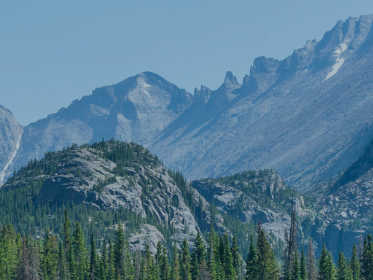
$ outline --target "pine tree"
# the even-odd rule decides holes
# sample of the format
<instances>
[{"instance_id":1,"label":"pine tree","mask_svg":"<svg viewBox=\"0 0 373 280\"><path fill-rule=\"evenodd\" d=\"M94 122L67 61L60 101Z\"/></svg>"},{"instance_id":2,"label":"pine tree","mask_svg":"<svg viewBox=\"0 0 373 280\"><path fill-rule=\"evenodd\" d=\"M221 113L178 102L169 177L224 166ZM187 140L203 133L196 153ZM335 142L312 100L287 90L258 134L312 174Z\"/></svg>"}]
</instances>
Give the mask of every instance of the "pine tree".
<instances>
[{"instance_id":1,"label":"pine tree","mask_svg":"<svg viewBox=\"0 0 373 280\"><path fill-rule=\"evenodd\" d=\"M300 280L300 270L298 252L295 252L292 263L291 280Z\"/></svg>"},{"instance_id":2,"label":"pine tree","mask_svg":"<svg viewBox=\"0 0 373 280\"><path fill-rule=\"evenodd\" d=\"M313 250L312 238L310 238L308 250L307 259L307 269L308 279L311 280L315 280L317 279L317 275L316 260Z\"/></svg>"},{"instance_id":3,"label":"pine tree","mask_svg":"<svg viewBox=\"0 0 373 280\"><path fill-rule=\"evenodd\" d=\"M58 247L56 238L53 234L52 237L47 231L46 236L46 237L44 241L44 249L42 263L43 270L44 274L44 278L47 280L51 279L55 279L57 272L58 262L57 264L58 257L57 259L58 253Z\"/></svg>"},{"instance_id":4,"label":"pine tree","mask_svg":"<svg viewBox=\"0 0 373 280\"><path fill-rule=\"evenodd\" d=\"M71 236L70 231L71 231L69 218L68 217L68 213L66 208L65 210L64 218L63 233L63 245L66 256L66 260L68 264L68 269L71 277L75 276L74 275L74 267L73 252Z\"/></svg>"},{"instance_id":5,"label":"pine tree","mask_svg":"<svg viewBox=\"0 0 373 280\"><path fill-rule=\"evenodd\" d=\"M108 262L107 267L108 265L107 272L107 279L110 280L114 280L116 276L115 262L114 255L114 250L113 245L110 239L109 240L109 247L108 258Z\"/></svg>"},{"instance_id":6,"label":"pine tree","mask_svg":"<svg viewBox=\"0 0 373 280\"><path fill-rule=\"evenodd\" d=\"M224 261L223 265L225 269L225 279L228 280L234 280L236 277L236 272L233 265L233 258L229 245L229 241L228 236L226 233L224 236L224 257L225 263Z\"/></svg>"},{"instance_id":7,"label":"pine tree","mask_svg":"<svg viewBox=\"0 0 373 280\"><path fill-rule=\"evenodd\" d=\"M364 240L364 247L363 252L361 258L361 277L364 279L373 279L373 249L372 236L369 234Z\"/></svg>"},{"instance_id":8,"label":"pine tree","mask_svg":"<svg viewBox=\"0 0 373 280\"><path fill-rule=\"evenodd\" d=\"M130 251L130 247L128 239L127 239L125 243L124 260L124 266L125 276L125 280L133 280L135 275L135 269L134 264L132 261L132 259Z\"/></svg>"},{"instance_id":9,"label":"pine tree","mask_svg":"<svg viewBox=\"0 0 373 280\"><path fill-rule=\"evenodd\" d=\"M73 244L72 242L74 255L73 254L74 260L74 276L76 280L85 280L88 274L88 259L87 252L85 248L85 244L83 232L79 222L76 222L76 224L73 236Z\"/></svg>"},{"instance_id":10,"label":"pine tree","mask_svg":"<svg viewBox=\"0 0 373 280\"><path fill-rule=\"evenodd\" d=\"M337 279L340 280L352 280L352 276L351 269L343 253L341 252L340 252L338 257L337 268Z\"/></svg>"},{"instance_id":11,"label":"pine tree","mask_svg":"<svg viewBox=\"0 0 373 280\"><path fill-rule=\"evenodd\" d=\"M122 227L120 223L115 233L114 247L113 249L114 257L113 255L114 261L115 275L119 275L121 279L124 278L124 246L125 248L124 232Z\"/></svg>"},{"instance_id":12,"label":"pine tree","mask_svg":"<svg viewBox=\"0 0 373 280\"><path fill-rule=\"evenodd\" d=\"M273 251L261 227L259 222L257 232L258 238L257 245L258 259L258 263L259 279L272 280L277 280L279 277L279 270L276 264L275 256Z\"/></svg>"},{"instance_id":13,"label":"pine tree","mask_svg":"<svg viewBox=\"0 0 373 280\"><path fill-rule=\"evenodd\" d=\"M100 271L99 275L99 279L106 280L107 278L108 267L108 263L107 246L106 241L104 238L103 242L101 254Z\"/></svg>"},{"instance_id":14,"label":"pine tree","mask_svg":"<svg viewBox=\"0 0 373 280\"><path fill-rule=\"evenodd\" d=\"M59 243L58 256L58 262L57 275L57 279L60 280L66 280L70 279L70 277L68 269L68 265L66 259L65 253L63 247L63 243L61 242Z\"/></svg>"},{"instance_id":15,"label":"pine tree","mask_svg":"<svg viewBox=\"0 0 373 280\"><path fill-rule=\"evenodd\" d=\"M208 270L212 280L217 280L218 278L217 265L217 261L219 257L217 255L218 250L217 249L216 238L217 240L214 230L212 222L211 224L211 229L208 235L208 245L206 255L207 264Z\"/></svg>"},{"instance_id":16,"label":"pine tree","mask_svg":"<svg viewBox=\"0 0 373 280\"><path fill-rule=\"evenodd\" d=\"M90 279L92 280L96 279L96 276L98 272L98 265L97 263L96 248L93 233L91 235L91 246L90 263Z\"/></svg>"},{"instance_id":17,"label":"pine tree","mask_svg":"<svg viewBox=\"0 0 373 280\"><path fill-rule=\"evenodd\" d=\"M352 275L354 280L360 280L360 262L358 258L356 246L354 243L351 257L350 268L351 266Z\"/></svg>"},{"instance_id":18,"label":"pine tree","mask_svg":"<svg viewBox=\"0 0 373 280\"><path fill-rule=\"evenodd\" d=\"M300 262L300 279L302 280L306 280L308 279L307 274L306 260L304 255L304 251L302 247L302 250Z\"/></svg>"},{"instance_id":19,"label":"pine tree","mask_svg":"<svg viewBox=\"0 0 373 280\"><path fill-rule=\"evenodd\" d=\"M319 261L319 271L318 280L335 280L336 278L336 272L334 264L331 255L326 249L325 243L324 242L322 249L321 255Z\"/></svg>"},{"instance_id":20,"label":"pine tree","mask_svg":"<svg viewBox=\"0 0 373 280\"><path fill-rule=\"evenodd\" d=\"M237 278L239 274L240 264L241 257L239 253L239 247L238 247L236 235L233 236L233 237L231 249L231 252L233 260L233 266L235 270L235 274L236 278Z\"/></svg>"},{"instance_id":21,"label":"pine tree","mask_svg":"<svg viewBox=\"0 0 373 280\"><path fill-rule=\"evenodd\" d=\"M173 256L171 272L171 280L180 280L180 266L179 262L177 249L176 242L175 242L173 246Z\"/></svg>"},{"instance_id":22,"label":"pine tree","mask_svg":"<svg viewBox=\"0 0 373 280\"><path fill-rule=\"evenodd\" d=\"M191 280L190 267L190 255L187 241L188 240L184 239L181 251L180 258L180 275L182 280Z\"/></svg>"},{"instance_id":23,"label":"pine tree","mask_svg":"<svg viewBox=\"0 0 373 280\"><path fill-rule=\"evenodd\" d=\"M246 269L245 280L259 280L259 276L258 257L257 252L255 246L252 235L250 235L250 244L249 251L248 255L246 259Z\"/></svg>"}]
</instances>

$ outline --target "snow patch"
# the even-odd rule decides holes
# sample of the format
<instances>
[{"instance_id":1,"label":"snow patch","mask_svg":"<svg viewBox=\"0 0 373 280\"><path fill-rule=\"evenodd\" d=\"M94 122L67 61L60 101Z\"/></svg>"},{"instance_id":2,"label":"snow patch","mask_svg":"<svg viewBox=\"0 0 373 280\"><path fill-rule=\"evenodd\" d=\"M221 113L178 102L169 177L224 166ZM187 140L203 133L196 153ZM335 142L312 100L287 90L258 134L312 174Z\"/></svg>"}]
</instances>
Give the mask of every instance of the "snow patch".
<instances>
[{"instance_id":1,"label":"snow patch","mask_svg":"<svg viewBox=\"0 0 373 280\"><path fill-rule=\"evenodd\" d=\"M347 48L347 42L341 44L340 45L334 53L334 57L335 55L337 57L336 62L333 66L331 72L330 71L324 80L324 81L328 80L330 78L335 75L343 64L345 60L345 59L340 57L340 56Z\"/></svg>"},{"instance_id":2,"label":"snow patch","mask_svg":"<svg viewBox=\"0 0 373 280\"><path fill-rule=\"evenodd\" d=\"M5 177L5 173L8 168L12 163L20 147L20 144L23 132L21 132L18 140L16 144L15 150L12 155L10 159L7 164L6 164L4 168L0 173L0 186L2 185Z\"/></svg>"}]
</instances>

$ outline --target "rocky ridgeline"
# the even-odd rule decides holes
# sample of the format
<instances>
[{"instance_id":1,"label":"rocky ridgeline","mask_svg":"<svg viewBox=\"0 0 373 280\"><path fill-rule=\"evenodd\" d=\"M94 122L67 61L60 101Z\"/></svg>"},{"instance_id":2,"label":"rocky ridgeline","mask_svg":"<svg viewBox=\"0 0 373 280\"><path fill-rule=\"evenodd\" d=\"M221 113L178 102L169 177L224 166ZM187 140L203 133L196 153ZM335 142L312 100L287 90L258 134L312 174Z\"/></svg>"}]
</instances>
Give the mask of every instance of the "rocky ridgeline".
<instances>
[{"instance_id":1,"label":"rocky ridgeline","mask_svg":"<svg viewBox=\"0 0 373 280\"><path fill-rule=\"evenodd\" d=\"M19 148L20 143L23 130L22 126L19 124L11 112L7 109L0 105L0 186L3 182L4 178L9 177L9 166L12 165L14 157L15 157Z\"/></svg>"},{"instance_id":2,"label":"rocky ridgeline","mask_svg":"<svg viewBox=\"0 0 373 280\"><path fill-rule=\"evenodd\" d=\"M260 171L252 171L216 179L207 179L195 180L190 184L210 203L212 203L223 213L238 217L242 223L253 224L261 223L263 227L268 233L272 233L276 238L284 241L284 231L290 229L290 220L289 211L293 192L284 182L282 178L273 170L264 170ZM296 195L295 199L298 211L298 213L303 213L304 204L302 196Z\"/></svg>"},{"instance_id":3,"label":"rocky ridgeline","mask_svg":"<svg viewBox=\"0 0 373 280\"><path fill-rule=\"evenodd\" d=\"M137 144L110 141L105 143L105 151L86 145L79 147L75 145L62 151L54 153L48 153L38 166L50 166L54 170L49 174L41 175L31 168L23 168L3 186L3 191L14 188L20 188L24 185L30 184L34 181L43 181L42 186L33 199L35 205L65 205L72 202L77 205L85 204L100 211L117 210L121 208L131 210L143 218L150 217L159 225L165 227L172 227L176 233L170 237L180 245L184 239L188 240L191 247L197 232L201 231L199 223L206 227L211 222L211 215L208 210L209 205L201 195L196 191L188 188L193 207L200 207L199 215L193 212L187 204L180 188L165 167L145 149ZM146 243L150 244L150 249L155 252L158 240L165 243L165 238L155 225L143 224L138 232L133 232L130 238L132 250L144 249ZM119 164L103 155L104 153L109 154L119 146L135 151L136 159L128 161L125 166ZM217 226L224 232L230 232L222 225L223 219L217 214ZM127 223L123 222L124 228Z\"/></svg>"},{"instance_id":4,"label":"rocky ridgeline","mask_svg":"<svg viewBox=\"0 0 373 280\"><path fill-rule=\"evenodd\" d=\"M282 61L270 58L259 57L254 61L249 73L240 84L232 73L228 72L221 86L216 91L203 86L191 94L153 73L145 72L126 79L120 83L95 89L91 94L73 102L70 106L25 127L21 142L14 159L10 163L9 156L13 152L18 133L4 139L8 146L1 155L0 166L7 166L7 175L16 170L34 158L42 158L45 152L59 150L74 143L81 144L110 139L139 143L161 158L167 167L182 171L188 180L210 177L215 178L249 170L272 169L277 170L290 186L304 190L317 183L337 174L356 160L373 136L372 90L373 86L372 56L373 50L372 14L339 22L318 41L307 41L303 48L298 49Z\"/></svg>"}]
</instances>

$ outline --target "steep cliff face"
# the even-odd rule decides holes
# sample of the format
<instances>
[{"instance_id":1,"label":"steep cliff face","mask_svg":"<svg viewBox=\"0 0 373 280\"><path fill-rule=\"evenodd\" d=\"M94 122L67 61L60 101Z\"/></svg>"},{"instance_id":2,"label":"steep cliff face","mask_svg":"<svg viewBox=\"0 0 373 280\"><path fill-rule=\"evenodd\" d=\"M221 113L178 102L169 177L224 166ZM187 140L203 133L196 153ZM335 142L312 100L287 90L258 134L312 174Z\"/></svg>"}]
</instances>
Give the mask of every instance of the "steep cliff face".
<instances>
[{"instance_id":1,"label":"steep cliff face","mask_svg":"<svg viewBox=\"0 0 373 280\"><path fill-rule=\"evenodd\" d=\"M264 170L260 171L250 171L216 179L203 179L192 181L191 184L208 202L213 204L219 211L233 217L237 218L243 223L250 225L256 225L259 221L265 230L276 238L284 241L284 231L290 229L290 218L289 213L292 196L292 192L290 188L286 186L282 178L273 170ZM296 196L295 201L299 216L305 216L303 210L305 207L302 196Z\"/></svg>"},{"instance_id":2,"label":"steep cliff face","mask_svg":"<svg viewBox=\"0 0 373 280\"><path fill-rule=\"evenodd\" d=\"M4 178L9 176L14 170L9 167L11 166L19 148L23 130L22 126L19 124L11 112L7 109L0 105L0 186L3 184Z\"/></svg>"}]
</instances>

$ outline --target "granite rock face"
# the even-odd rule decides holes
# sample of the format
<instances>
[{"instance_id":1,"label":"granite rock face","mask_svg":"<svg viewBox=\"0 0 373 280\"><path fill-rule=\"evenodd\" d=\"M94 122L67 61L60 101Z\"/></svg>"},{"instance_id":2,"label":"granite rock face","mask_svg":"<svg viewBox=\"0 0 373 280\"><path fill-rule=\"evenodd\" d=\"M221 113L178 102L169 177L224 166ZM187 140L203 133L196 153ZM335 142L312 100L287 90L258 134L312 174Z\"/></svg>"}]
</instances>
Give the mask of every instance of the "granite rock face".
<instances>
[{"instance_id":1,"label":"granite rock face","mask_svg":"<svg viewBox=\"0 0 373 280\"><path fill-rule=\"evenodd\" d=\"M319 242L325 242L328 249L336 256L340 250L350 256L353 244L360 245L361 239L373 233L372 221L373 213L373 168L366 172L366 173L350 183L340 186L336 189L325 183L318 186L310 192L316 197L316 204L314 208L314 212L311 216L315 217L313 221L314 233L314 238Z\"/></svg>"},{"instance_id":2,"label":"granite rock face","mask_svg":"<svg viewBox=\"0 0 373 280\"><path fill-rule=\"evenodd\" d=\"M17 121L13 115L9 110L4 107L0 105L0 186L2 185L5 178L9 176L12 171L9 167L13 164L13 161L17 154L22 136L23 128Z\"/></svg>"},{"instance_id":3,"label":"granite rock face","mask_svg":"<svg viewBox=\"0 0 373 280\"><path fill-rule=\"evenodd\" d=\"M290 217L288 213L288 208L291 197L291 190L286 185L278 173L272 170L264 170L262 171L254 171L237 174L233 176L215 179L203 179L192 181L191 184L209 203L214 203L215 207L221 212L238 218L242 223L253 224L261 223L263 228L267 233L271 233L278 239L284 240L284 231L290 229ZM301 209L305 207L300 196L295 198L299 206L298 213L302 213ZM282 200L278 197L285 196Z\"/></svg>"}]
</instances>

